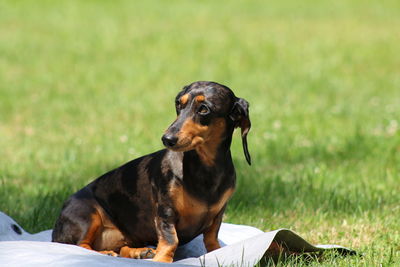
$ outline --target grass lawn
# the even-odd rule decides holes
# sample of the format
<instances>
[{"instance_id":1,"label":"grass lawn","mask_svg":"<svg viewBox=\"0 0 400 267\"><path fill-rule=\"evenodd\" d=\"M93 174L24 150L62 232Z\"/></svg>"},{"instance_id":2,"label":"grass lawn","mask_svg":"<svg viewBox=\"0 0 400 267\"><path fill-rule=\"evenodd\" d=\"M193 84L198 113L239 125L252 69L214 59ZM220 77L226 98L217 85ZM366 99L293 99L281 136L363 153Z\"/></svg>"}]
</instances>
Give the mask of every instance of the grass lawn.
<instances>
[{"instance_id":1,"label":"grass lawn","mask_svg":"<svg viewBox=\"0 0 400 267\"><path fill-rule=\"evenodd\" d=\"M324 261L312 262L310 266L390 266L400 262L400 2L396 0L370 1L310 1L283 0L279 1L186 1L182 0L160 1L6 1L0 3L0 209L16 219L27 230L33 232L51 228L65 199L72 193L103 173L129 160L162 148L161 135L175 117L173 99L182 86L196 80L213 80L227 85L252 104L250 112L253 127L249 135L249 147L254 163L248 167L242 154L239 133L235 135L232 149L238 176L238 187L225 216L225 222L253 225L267 231L284 227L294 230L312 243L344 245L362 252L365 256L340 258L328 255ZM303 260L293 259L283 264L297 266L306 264Z\"/></svg>"}]
</instances>

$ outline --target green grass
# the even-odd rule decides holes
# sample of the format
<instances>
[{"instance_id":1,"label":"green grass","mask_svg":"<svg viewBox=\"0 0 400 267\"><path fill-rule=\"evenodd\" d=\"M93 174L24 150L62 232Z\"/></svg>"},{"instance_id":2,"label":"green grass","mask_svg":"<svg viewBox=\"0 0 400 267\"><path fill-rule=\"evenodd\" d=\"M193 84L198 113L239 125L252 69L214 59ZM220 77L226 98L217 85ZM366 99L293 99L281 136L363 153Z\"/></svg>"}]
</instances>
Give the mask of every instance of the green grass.
<instances>
[{"instance_id":1,"label":"green grass","mask_svg":"<svg viewBox=\"0 0 400 267\"><path fill-rule=\"evenodd\" d=\"M213 80L227 85L251 103L252 130L249 135L249 143L254 165L248 167L242 154L239 134L235 135L232 149L238 176L238 187L226 213L225 221L252 225L267 230L285 227L292 229L311 242L340 244L364 253L364 257L341 257L327 256L324 261L312 261L311 266L389 266L400 262L400 182L400 1L293 1L182 1L0 1L0 209L16 219L23 227L32 232L51 228L65 198L101 174L133 158L163 148L159 138L174 118L173 98L182 86L196 80ZM294 259L281 264L295 266L307 265L306 261Z\"/></svg>"}]
</instances>

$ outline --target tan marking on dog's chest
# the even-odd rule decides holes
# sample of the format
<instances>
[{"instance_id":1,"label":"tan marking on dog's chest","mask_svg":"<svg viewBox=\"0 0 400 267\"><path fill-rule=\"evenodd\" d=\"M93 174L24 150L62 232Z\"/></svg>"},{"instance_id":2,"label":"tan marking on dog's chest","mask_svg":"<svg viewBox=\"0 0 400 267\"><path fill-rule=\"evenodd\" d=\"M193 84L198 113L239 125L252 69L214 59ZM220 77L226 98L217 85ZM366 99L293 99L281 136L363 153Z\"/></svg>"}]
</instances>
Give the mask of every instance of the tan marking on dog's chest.
<instances>
[{"instance_id":1,"label":"tan marking on dog's chest","mask_svg":"<svg viewBox=\"0 0 400 267\"><path fill-rule=\"evenodd\" d=\"M175 209L178 213L178 219L179 219L177 227L179 229L186 229L192 227L197 227L200 222L207 224L203 226L209 226L209 225L215 217L221 210L232 195L235 189L230 188L223 193L218 202L210 206L206 203L194 197L184 190L183 186L174 184L170 188L170 193Z\"/></svg>"}]
</instances>

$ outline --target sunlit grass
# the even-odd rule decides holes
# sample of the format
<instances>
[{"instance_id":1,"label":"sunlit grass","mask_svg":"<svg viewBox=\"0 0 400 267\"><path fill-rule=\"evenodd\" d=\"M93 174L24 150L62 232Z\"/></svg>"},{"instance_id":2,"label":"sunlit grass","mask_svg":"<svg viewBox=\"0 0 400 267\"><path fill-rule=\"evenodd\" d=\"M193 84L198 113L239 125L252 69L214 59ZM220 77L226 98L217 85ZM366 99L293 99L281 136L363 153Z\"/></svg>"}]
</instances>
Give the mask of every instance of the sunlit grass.
<instances>
[{"instance_id":1,"label":"sunlit grass","mask_svg":"<svg viewBox=\"0 0 400 267\"><path fill-rule=\"evenodd\" d=\"M227 210L225 221L253 225L265 230L290 227L312 243L333 243L350 247L364 253L364 257L330 257L310 265L391 265L399 261L400 236L398 223L400 208L400 74L399 32L400 26L400 6L398 1L217 1L175 1L1 1L0 6L0 171L0 209L15 218L26 229L33 232L51 228L62 204L67 196L104 172L133 158L163 148L159 138L174 118L173 98L182 86L196 80L213 80L227 85L251 103L252 130L249 135L249 143L254 165L247 166L242 153L239 135L235 135L232 148L238 175L238 188ZM284 263L292 266L306 264L295 259Z\"/></svg>"}]
</instances>

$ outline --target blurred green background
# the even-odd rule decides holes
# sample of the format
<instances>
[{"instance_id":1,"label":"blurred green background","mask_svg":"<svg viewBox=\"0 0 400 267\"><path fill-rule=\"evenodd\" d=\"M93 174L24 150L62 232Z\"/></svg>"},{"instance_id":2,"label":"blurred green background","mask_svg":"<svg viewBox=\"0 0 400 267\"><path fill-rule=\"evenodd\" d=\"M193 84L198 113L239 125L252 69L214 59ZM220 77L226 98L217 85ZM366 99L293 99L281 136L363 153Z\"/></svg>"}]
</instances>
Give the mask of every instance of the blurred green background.
<instances>
[{"instance_id":1,"label":"blurred green background","mask_svg":"<svg viewBox=\"0 0 400 267\"><path fill-rule=\"evenodd\" d=\"M253 127L249 135L249 148L253 158L253 166L247 166L241 148L239 134L235 135L232 149L238 176L238 187L225 216L227 222L248 224L267 230L285 227L296 231L313 243L334 243L353 248L364 253L364 257L337 258L333 256L310 265L366 266L393 265L400 261L400 176L400 1L293 1L186 1L182 0L162 1L5 1L0 3L0 210L12 216L27 230L33 232L51 228L65 199L72 193L103 173L129 160L162 148L161 135L175 117L173 99L183 86L197 80L212 80L226 85L251 103L250 113ZM290 259L285 265L300 266L306 263L300 259Z\"/></svg>"}]
</instances>

